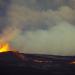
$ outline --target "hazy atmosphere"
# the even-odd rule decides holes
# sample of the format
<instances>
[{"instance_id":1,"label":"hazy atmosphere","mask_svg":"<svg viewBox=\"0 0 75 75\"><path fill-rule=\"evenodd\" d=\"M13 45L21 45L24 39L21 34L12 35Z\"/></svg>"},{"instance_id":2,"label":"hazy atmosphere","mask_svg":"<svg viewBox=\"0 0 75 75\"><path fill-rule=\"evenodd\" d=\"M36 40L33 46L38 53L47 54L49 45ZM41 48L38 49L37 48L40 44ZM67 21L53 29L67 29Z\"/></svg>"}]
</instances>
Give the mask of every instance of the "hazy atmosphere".
<instances>
[{"instance_id":1,"label":"hazy atmosphere","mask_svg":"<svg viewBox=\"0 0 75 75\"><path fill-rule=\"evenodd\" d=\"M0 0L0 32L1 33L0 35L3 40L3 41L7 42L11 45L17 50L20 52L25 53L31 53L42 54L65 55L75 55L75 0Z\"/></svg>"}]
</instances>

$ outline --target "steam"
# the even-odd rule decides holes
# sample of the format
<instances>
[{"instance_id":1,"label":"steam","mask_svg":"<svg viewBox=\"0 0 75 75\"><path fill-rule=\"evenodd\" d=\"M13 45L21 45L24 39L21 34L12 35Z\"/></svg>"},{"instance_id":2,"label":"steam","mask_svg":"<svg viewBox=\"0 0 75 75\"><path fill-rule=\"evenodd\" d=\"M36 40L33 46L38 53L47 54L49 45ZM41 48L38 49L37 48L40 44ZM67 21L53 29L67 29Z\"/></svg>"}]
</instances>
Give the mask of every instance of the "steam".
<instances>
[{"instance_id":1,"label":"steam","mask_svg":"<svg viewBox=\"0 0 75 75\"><path fill-rule=\"evenodd\" d=\"M62 23L57 23L59 24L55 26L48 30L40 30L32 31L28 31L24 33L19 35L16 37L15 38L13 41L13 44L15 48L20 48L17 50L20 50L20 52L29 53L43 54L47 54L62 55L74 55L75 53L75 27L70 24L69 24L65 22L60 22Z\"/></svg>"},{"instance_id":2,"label":"steam","mask_svg":"<svg viewBox=\"0 0 75 75\"><path fill-rule=\"evenodd\" d=\"M11 24L8 28L10 29L6 29L5 32L9 31L7 32L9 33L3 33L5 34L2 36L5 36L6 34L7 39L3 38L6 40L15 48L20 52L25 53L30 53L34 54L32 53L41 54L62 55L75 55L75 28L74 24L75 16L75 10L71 9L70 7L66 6L59 7L59 9L54 11L50 9L46 11L39 11L35 10L22 6L20 6L16 4L11 6L9 12L8 10L9 19L11 20ZM7 34L8 34L8 38L7 35Z\"/></svg>"}]
</instances>

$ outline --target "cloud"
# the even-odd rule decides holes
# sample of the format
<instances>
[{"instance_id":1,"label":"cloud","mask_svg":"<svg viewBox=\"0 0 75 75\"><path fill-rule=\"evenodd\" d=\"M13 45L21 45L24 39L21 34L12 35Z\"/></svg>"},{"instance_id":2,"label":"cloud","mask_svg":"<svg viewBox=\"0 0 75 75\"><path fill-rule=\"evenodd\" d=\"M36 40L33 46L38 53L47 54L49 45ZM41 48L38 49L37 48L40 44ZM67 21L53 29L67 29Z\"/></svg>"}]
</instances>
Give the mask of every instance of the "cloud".
<instances>
[{"instance_id":1,"label":"cloud","mask_svg":"<svg viewBox=\"0 0 75 75\"><path fill-rule=\"evenodd\" d=\"M59 9L54 11L52 10L43 11L33 10L29 8L22 6L17 5L13 5L13 7L12 5L10 11L8 11L9 19L11 20L11 24L15 26L19 27L19 26L24 28L24 25L26 30L29 29L36 29L41 28L42 30L44 26L44 30L46 26L48 28L55 25L57 25L55 24L61 21L66 21L70 23L75 24L74 19L75 21L75 10L71 9L70 7L66 6L59 7Z\"/></svg>"},{"instance_id":2,"label":"cloud","mask_svg":"<svg viewBox=\"0 0 75 75\"><path fill-rule=\"evenodd\" d=\"M14 4L27 7L32 9L39 10L50 10L48 9L56 10L60 7L66 5L69 7L73 8L74 10L75 8L75 0L11 0Z\"/></svg>"},{"instance_id":3,"label":"cloud","mask_svg":"<svg viewBox=\"0 0 75 75\"><path fill-rule=\"evenodd\" d=\"M13 44L15 48L21 52L26 53L31 53L42 54L46 54L61 55L74 55L75 53L75 27L71 25L70 24L65 22L60 22L62 23L59 23L55 26L52 28L48 30L40 30L32 31L28 31L23 34L21 34L14 39L12 40L12 44Z\"/></svg>"},{"instance_id":4,"label":"cloud","mask_svg":"<svg viewBox=\"0 0 75 75\"><path fill-rule=\"evenodd\" d=\"M75 16L75 10L67 6L62 6L60 7L56 10L54 10L50 9L45 11L45 10L40 11L33 9L23 6L18 5L16 4L12 4L9 11L8 12L8 16L11 22L10 23L9 27L11 30L13 26L15 28L14 33L12 29L11 34L13 33L13 34L15 33L16 35L17 36L13 35L15 37L11 38L7 37L7 39L13 47L17 48L18 51L26 53L34 53L47 54L64 55L74 55L75 53L75 28L74 24Z\"/></svg>"},{"instance_id":5,"label":"cloud","mask_svg":"<svg viewBox=\"0 0 75 75\"><path fill-rule=\"evenodd\" d=\"M75 0L69 0L68 2L68 6L69 6L74 9L75 9Z\"/></svg>"},{"instance_id":6,"label":"cloud","mask_svg":"<svg viewBox=\"0 0 75 75\"><path fill-rule=\"evenodd\" d=\"M29 8L37 10L46 10L51 9L55 10L60 6L64 5L64 0L20 0L22 1L18 0L12 0L13 3L23 6L23 5Z\"/></svg>"}]
</instances>

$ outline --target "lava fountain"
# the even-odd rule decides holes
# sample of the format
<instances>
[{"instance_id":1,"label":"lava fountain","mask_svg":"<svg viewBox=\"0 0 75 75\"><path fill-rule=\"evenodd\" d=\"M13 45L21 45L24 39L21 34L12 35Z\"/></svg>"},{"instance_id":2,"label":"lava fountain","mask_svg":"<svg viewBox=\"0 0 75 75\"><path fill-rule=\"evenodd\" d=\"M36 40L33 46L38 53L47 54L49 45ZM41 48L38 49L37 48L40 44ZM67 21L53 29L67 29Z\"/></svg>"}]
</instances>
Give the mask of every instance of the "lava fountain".
<instances>
[{"instance_id":1,"label":"lava fountain","mask_svg":"<svg viewBox=\"0 0 75 75\"><path fill-rule=\"evenodd\" d=\"M2 44L0 46L0 54L2 52L6 52L11 51L9 49L9 45L6 43Z\"/></svg>"},{"instance_id":2,"label":"lava fountain","mask_svg":"<svg viewBox=\"0 0 75 75\"><path fill-rule=\"evenodd\" d=\"M12 50L12 46L11 48L8 43L2 43L4 44L0 44L0 53L5 52L11 51L15 52L15 50Z\"/></svg>"}]
</instances>

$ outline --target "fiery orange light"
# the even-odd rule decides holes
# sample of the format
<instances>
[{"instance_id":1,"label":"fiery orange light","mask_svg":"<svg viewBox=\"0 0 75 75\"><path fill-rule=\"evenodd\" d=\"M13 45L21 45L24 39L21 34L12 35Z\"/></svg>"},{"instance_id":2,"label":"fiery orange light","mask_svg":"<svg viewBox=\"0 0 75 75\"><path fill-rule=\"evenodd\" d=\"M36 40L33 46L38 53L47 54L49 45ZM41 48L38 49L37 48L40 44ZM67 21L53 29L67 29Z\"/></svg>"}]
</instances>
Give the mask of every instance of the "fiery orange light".
<instances>
[{"instance_id":1,"label":"fiery orange light","mask_svg":"<svg viewBox=\"0 0 75 75\"><path fill-rule=\"evenodd\" d=\"M75 64L75 61L71 61L73 62L70 62L70 64Z\"/></svg>"},{"instance_id":2,"label":"fiery orange light","mask_svg":"<svg viewBox=\"0 0 75 75\"><path fill-rule=\"evenodd\" d=\"M19 53L19 52L15 50L11 47L10 47L8 43L4 43L0 44L0 53L9 52L9 51L14 52L16 53L14 53L16 57L21 58L19 59L24 60L24 56Z\"/></svg>"},{"instance_id":3,"label":"fiery orange light","mask_svg":"<svg viewBox=\"0 0 75 75\"><path fill-rule=\"evenodd\" d=\"M16 51L11 49L13 48L10 48L8 43L4 43L0 45L0 53L5 52L11 51L15 52Z\"/></svg>"},{"instance_id":4,"label":"fiery orange light","mask_svg":"<svg viewBox=\"0 0 75 75\"><path fill-rule=\"evenodd\" d=\"M38 60L34 60L34 62L39 63L48 63L48 61Z\"/></svg>"},{"instance_id":5,"label":"fiery orange light","mask_svg":"<svg viewBox=\"0 0 75 75\"><path fill-rule=\"evenodd\" d=\"M0 53L3 52L11 51L9 50L9 46L6 42L5 44L1 44L0 47Z\"/></svg>"},{"instance_id":6,"label":"fiery orange light","mask_svg":"<svg viewBox=\"0 0 75 75\"><path fill-rule=\"evenodd\" d=\"M3 30L2 34L0 34L0 53L3 52L11 51L11 50L15 52L17 51L15 49L14 51L12 47L11 49L8 43L9 42L13 39L14 39L15 36L19 33L20 33L18 29L17 29L12 26L10 27L8 27ZM10 32L11 32L11 33L10 34ZM16 33L17 33L17 34L16 35Z\"/></svg>"}]
</instances>

